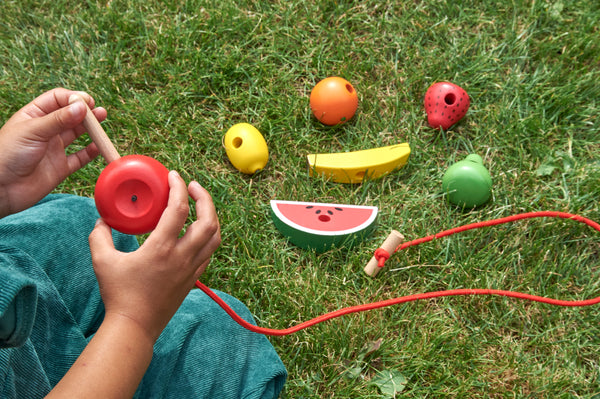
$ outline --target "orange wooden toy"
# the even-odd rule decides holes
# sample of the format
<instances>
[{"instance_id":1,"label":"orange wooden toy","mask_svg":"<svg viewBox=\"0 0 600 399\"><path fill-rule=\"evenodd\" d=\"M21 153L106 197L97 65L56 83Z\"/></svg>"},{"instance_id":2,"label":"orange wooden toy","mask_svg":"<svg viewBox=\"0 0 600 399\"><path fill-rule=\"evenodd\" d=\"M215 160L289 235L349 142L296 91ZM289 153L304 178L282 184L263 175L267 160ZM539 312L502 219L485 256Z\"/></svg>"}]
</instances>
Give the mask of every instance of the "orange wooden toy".
<instances>
[{"instance_id":1,"label":"orange wooden toy","mask_svg":"<svg viewBox=\"0 0 600 399\"><path fill-rule=\"evenodd\" d=\"M343 123L351 119L354 115L358 106L358 97L355 89L348 81L340 77L328 77L317 83L311 92L310 97L310 108L317 119L324 124L329 125L335 125Z\"/></svg>"}]
</instances>

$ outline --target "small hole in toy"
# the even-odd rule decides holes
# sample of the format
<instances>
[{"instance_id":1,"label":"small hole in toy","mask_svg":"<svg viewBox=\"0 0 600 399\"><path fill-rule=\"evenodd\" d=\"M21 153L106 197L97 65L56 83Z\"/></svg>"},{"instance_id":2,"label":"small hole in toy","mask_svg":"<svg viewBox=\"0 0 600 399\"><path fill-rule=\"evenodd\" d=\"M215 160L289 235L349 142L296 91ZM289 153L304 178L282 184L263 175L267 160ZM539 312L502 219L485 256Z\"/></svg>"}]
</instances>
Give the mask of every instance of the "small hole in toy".
<instances>
[{"instance_id":1,"label":"small hole in toy","mask_svg":"<svg viewBox=\"0 0 600 399\"><path fill-rule=\"evenodd\" d=\"M329 222L331 220L330 216L323 214L318 217L319 221L324 222Z\"/></svg>"},{"instance_id":2,"label":"small hole in toy","mask_svg":"<svg viewBox=\"0 0 600 399\"><path fill-rule=\"evenodd\" d=\"M455 103L456 101L456 95L452 93L448 93L444 98L445 103L449 105L451 105Z\"/></svg>"},{"instance_id":3,"label":"small hole in toy","mask_svg":"<svg viewBox=\"0 0 600 399\"><path fill-rule=\"evenodd\" d=\"M349 93L353 93L354 89L353 88L350 84L346 84L346 89Z\"/></svg>"},{"instance_id":4,"label":"small hole in toy","mask_svg":"<svg viewBox=\"0 0 600 399\"><path fill-rule=\"evenodd\" d=\"M243 143L243 140L239 137L237 137L233 139L232 144L235 149L236 147L236 149L241 147Z\"/></svg>"},{"instance_id":5,"label":"small hole in toy","mask_svg":"<svg viewBox=\"0 0 600 399\"><path fill-rule=\"evenodd\" d=\"M131 200L132 202L136 202L138 198L136 195L132 195Z\"/></svg>"}]
</instances>

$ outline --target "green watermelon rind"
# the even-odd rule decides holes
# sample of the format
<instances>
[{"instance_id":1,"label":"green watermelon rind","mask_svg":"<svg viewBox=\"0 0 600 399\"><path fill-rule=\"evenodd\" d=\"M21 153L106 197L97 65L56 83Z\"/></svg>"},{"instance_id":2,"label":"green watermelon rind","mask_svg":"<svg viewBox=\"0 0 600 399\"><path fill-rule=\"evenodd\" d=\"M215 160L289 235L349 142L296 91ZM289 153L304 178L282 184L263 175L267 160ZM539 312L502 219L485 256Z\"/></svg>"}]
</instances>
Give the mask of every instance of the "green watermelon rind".
<instances>
[{"instance_id":1,"label":"green watermelon rind","mask_svg":"<svg viewBox=\"0 0 600 399\"><path fill-rule=\"evenodd\" d=\"M299 247L305 249L312 249L318 252L323 252L336 247L355 245L371 234L376 225L378 213L378 208L374 206L348 205L331 203L301 202L295 201L270 200L271 217L275 225L282 235L288 238L290 242ZM354 228L337 231L322 231L302 226L290 220L286 217L278 210L276 205L281 203L289 203L304 206L328 206L346 208L365 208L372 211L369 219Z\"/></svg>"}]
</instances>

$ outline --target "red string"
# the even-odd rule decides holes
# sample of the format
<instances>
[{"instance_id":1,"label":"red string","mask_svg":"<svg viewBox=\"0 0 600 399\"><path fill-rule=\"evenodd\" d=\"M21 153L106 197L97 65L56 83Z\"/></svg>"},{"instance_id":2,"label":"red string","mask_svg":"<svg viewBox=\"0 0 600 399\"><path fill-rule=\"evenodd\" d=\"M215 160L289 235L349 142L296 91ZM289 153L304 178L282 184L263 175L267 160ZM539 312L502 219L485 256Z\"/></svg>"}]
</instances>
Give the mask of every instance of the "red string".
<instances>
[{"instance_id":1,"label":"red string","mask_svg":"<svg viewBox=\"0 0 600 399\"><path fill-rule=\"evenodd\" d=\"M383 248L379 248L375 251L374 256L378 262L378 267L384 267L386 260L390 258L391 254Z\"/></svg>"},{"instance_id":2,"label":"red string","mask_svg":"<svg viewBox=\"0 0 600 399\"><path fill-rule=\"evenodd\" d=\"M577 215L555 211L541 211L539 212L535 212L523 213L502 218L479 222L466 225L440 232L436 234L425 237L404 243L398 246L394 252L427 242L437 238L441 238L465 231L484 227L488 227L520 220L527 219L547 217L569 219L584 223L598 231L600 231L600 224L584 217Z\"/></svg>"},{"instance_id":3,"label":"red string","mask_svg":"<svg viewBox=\"0 0 600 399\"><path fill-rule=\"evenodd\" d=\"M489 289L458 289L432 292L409 295L371 303L343 308L314 318L307 321L285 329L274 329L256 326L243 319L210 289L199 281L195 284L220 306L235 321L243 327L251 331L261 334L279 336L288 335L322 322L349 314L420 300L443 297L454 296L479 295L490 295L501 296L538 302L557 306L572 307L590 306L600 303L600 296L591 299L581 300L562 300L512 291ZM507 223L525 219L549 217L568 219L581 222L600 232L600 224L581 216L560 212L544 212L524 213L507 217L469 224L405 243L398 246L394 252L438 238L444 237L468 230Z\"/></svg>"}]
</instances>

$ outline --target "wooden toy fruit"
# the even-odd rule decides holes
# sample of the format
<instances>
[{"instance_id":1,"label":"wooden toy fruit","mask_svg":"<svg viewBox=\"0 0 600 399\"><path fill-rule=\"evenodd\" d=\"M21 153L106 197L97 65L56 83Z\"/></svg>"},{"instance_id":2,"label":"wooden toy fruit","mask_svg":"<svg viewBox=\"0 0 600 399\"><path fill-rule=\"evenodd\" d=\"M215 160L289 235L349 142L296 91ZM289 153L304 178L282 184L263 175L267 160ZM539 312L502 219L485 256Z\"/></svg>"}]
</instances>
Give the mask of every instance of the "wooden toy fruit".
<instances>
[{"instance_id":1,"label":"wooden toy fruit","mask_svg":"<svg viewBox=\"0 0 600 399\"><path fill-rule=\"evenodd\" d=\"M247 174L252 174L264 168L268 161L269 154L266 142L260 131L253 126L247 123L240 123L231 127L226 133L224 139L224 144L226 151L228 157L233 166L241 172Z\"/></svg>"},{"instance_id":2,"label":"wooden toy fruit","mask_svg":"<svg viewBox=\"0 0 600 399\"><path fill-rule=\"evenodd\" d=\"M476 154L470 154L465 159L454 164L448 168L443 177L442 182L442 189L446 193L448 201L460 207L469 208L473 208L481 205L487 202L491 197L491 193L492 181L488 170L484 167L482 158Z\"/></svg>"},{"instance_id":3,"label":"wooden toy fruit","mask_svg":"<svg viewBox=\"0 0 600 399\"><path fill-rule=\"evenodd\" d=\"M448 82L439 82L430 86L425 95L424 105L429 125L435 129L448 129L462 119L466 114L470 104L470 100L466 91L459 86Z\"/></svg>"},{"instance_id":4,"label":"wooden toy fruit","mask_svg":"<svg viewBox=\"0 0 600 399\"><path fill-rule=\"evenodd\" d=\"M366 237L374 228L379 208L370 206L347 205L324 203L305 202L270 200L271 215L275 225L282 234L288 238L290 242L304 249L313 249L319 253L337 246L352 245Z\"/></svg>"},{"instance_id":5,"label":"wooden toy fruit","mask_svg":"<svg viewBox=\"0 0 600 399\"><path fill-rule=\"evenodd\" d=\"M322 175L331 179L336 182L345 183L361 183L365 178L372 179L376 179L402 167L407 163L411 150L408 143L357 151L341 153L321 154L308 154L309 173L312 177L315 174Z\"/></svg>"},{"instance_id":6,"label":"wooden toy fruit","mask_svg":"<svg viewBox=\"0 0 600 399\"><path fill-rule=\"evenodd\" d=\"M118 231L128 234L143 234L154 229L167 205L169 193L168 176L169 171L166 167L153 158L141 155L127 155L109 163L102 172L97 180L94 194L97 210L107 224Z\"/></svg>"},{"instance_id":7,"label":"wooden toy fruit","mask_svg":"<svg viewBox=\"0 0 600 399\"><path fill-rule=\"evenodd\" d=\"M111 227L125 234L144 234L154 229L167 205L169 192L168 177L169 170L159 162L149 157L141 155L130 155L121 157L90 109L88 108L83 124L102 155L108 163L106 167L101 173L97 181L94 194L96 206L101 217ZM72 95L68 102L85 101L77 95Z\"/></svg>"},{"instance_id":8,"label":"wooden toy fruit","mask_svg":"<svg viewBox=\"0 0 600 399\"><path fill-rule=\"evenodd\" d=\"M343 123L351 119L354 115L358 106L358 96L353 86L346 80L340 77L329 77L318 82L312 90L310 96L310 107L312 112L317 119L324 124L329 125L335 125Z\"/></svg>"}]
</instances>

